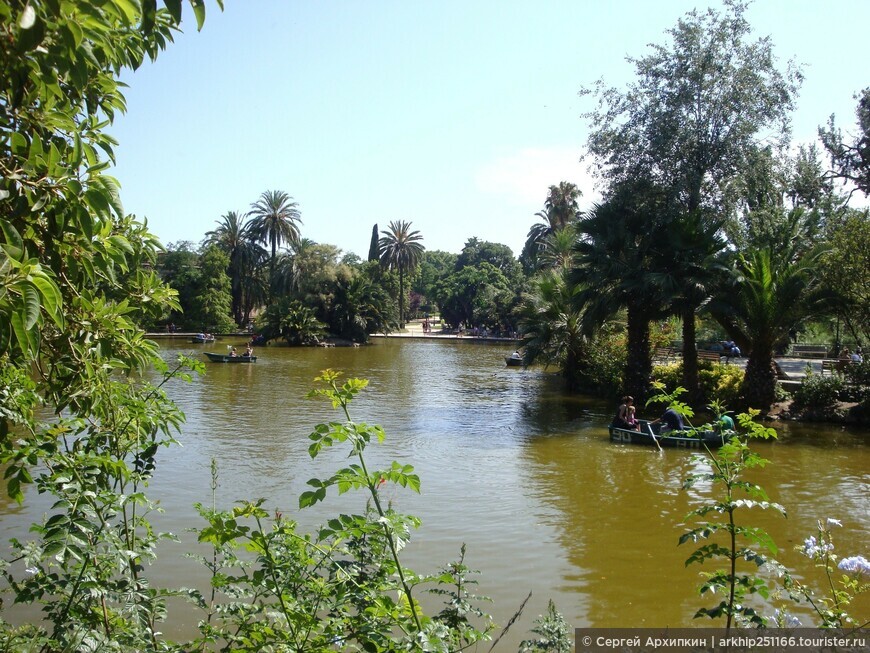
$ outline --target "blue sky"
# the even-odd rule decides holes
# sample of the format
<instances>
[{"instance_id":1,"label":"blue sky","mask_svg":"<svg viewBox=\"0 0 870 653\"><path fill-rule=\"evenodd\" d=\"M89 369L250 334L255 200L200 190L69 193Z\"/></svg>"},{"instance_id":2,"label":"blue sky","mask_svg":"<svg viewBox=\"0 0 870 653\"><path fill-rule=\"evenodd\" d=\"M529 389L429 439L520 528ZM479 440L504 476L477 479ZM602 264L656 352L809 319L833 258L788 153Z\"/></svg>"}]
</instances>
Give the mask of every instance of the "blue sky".
<instances>
[{"instance_id":1,"label":"blue sky","mask_svg":"<svg viewBox=\"0 0 870 653\"><path fill-rule=\"evenodd\" d=\"M128 110L110 130L120 142L114 175L120 180L125 211L147 218L152 231L165 243L189 240L197 244L227 211L245 212L264 190L284 190L300 204L302 236L366 256L374 223L382 230L392 220L407 220L422 234L425 248L458 252L471 236L508 245L517 255L551 185L567 179L584 189L583 209L596 199L593 182L580 160L588 128L580 114L593 106L577 92L601 77L608 85L620 87L633 79L634 70L624 57L645 55L649 43L666 43L665 31L690 9L710 6L687 0L520 0L356 1L226 0L223 14L208 0L206 25L198 34L191 20L157 61L126 75ZM854 128L855 93L867 86L864 29L870 22L870 1L756 0L747 13L758 36L771 36L781 69L790 58L804 65L805 79L793 118L794 142L811 142L832 112L843 128Z\"/></svg>"}]
</instances>

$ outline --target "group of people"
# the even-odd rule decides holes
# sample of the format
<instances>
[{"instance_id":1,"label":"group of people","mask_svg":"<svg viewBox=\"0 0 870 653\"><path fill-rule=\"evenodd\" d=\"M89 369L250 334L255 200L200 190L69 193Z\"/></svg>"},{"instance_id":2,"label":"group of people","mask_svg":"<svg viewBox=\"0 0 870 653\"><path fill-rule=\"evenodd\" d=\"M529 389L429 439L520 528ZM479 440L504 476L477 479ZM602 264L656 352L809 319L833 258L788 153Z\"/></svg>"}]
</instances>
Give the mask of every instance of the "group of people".
<instances>
[{"instance_id":1,"label":"group of people","mask_svg":"<svg viewBox=\"0 0 870 653\"><path fill-rule=\"evenodd\" d=\"M243 357L251 357L253 354L253 350L251 345L249 344L244 352ZM238 357L239 355L237 351L236 347L232 347L229 356L232 357Z\"/></svg>"},{"instance_id":2,"label":"group of people","mask_svg":"<svg viewBox=\"0 0 870 653\"><path fill-rule=\"evenodd\" d=\"M614 426L625 429L634 430L639 430L640 426L636 417L636 408L634 405L634 400L631 395L624 396L613 421Z\"/></svg>"},{"instance_id":3,"label":"group of people","mask_svg":"<svg viewBox=\"0 0 870 653\"><path fill-rule=\"evenodd\" d=\"M619 428L640 431L640 424L636 416L636 409L632 395L625 395L622 400L613 421L613 425ZM667 408L660 417L648 423L652 425L660 423L670 431L682 431L686 428L681 415L675 409ZM729 415L725 414L718 418L715 428L720 432L731 431L735 429L734 421Z\"/></svg>"},{"instance_id":4,"label":"group of people","mask_svg":"<svg viewBox=\"0 0 870 653\"><path fill-rule=\"evenodd\" d=\"M842 361L848 361L856 363L863 363L863 352L861 346L857 346L854 352L850 352L850 351L847 347L843 347L838 358Z\"/></svg>"}]
</instances>

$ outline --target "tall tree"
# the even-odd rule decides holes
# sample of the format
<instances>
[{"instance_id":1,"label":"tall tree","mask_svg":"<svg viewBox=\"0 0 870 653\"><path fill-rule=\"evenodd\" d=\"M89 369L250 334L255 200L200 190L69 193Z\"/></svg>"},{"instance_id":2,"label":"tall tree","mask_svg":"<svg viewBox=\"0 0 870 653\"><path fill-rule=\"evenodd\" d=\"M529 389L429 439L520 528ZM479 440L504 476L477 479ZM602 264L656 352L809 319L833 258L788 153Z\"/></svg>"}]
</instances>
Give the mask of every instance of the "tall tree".
<instances>
[{"instance_id":1,"label":"tall tree","mask_svg":"<svg viewBox=\"0 0 870 653\"><path fill-rule=\"evenodd\" d=\"M381 232L380 247L381 255L380 260L383 267L397 271L399 275L399 329L404 328L404 283L405 275L417 268L425 248L421 243L422 237L419 231L411 231L411 223L403 221L391 221L388 229Z\"/></svg>"},{"instance_id":2,"label":"tall tree","mask_svg":"<svg viewBox=\"0 0 870 653\"><path fill-rule=\"evenodd\" d=\"M582 311L585 331L590 334L613 318L620 311L625 309L627 313L628 354L624 378L627 392L640 399L647 395L652 367L649 322L666 315L668 295L662 287L662 270L675 261L675 254L667 246L672 217L672 203L662 190L648 183L635 182L622 184L612 189L606 201L593 207L578 223L579 238L576 244L575 266L570 275L571 282L583 288L575 297L577 309Z\"/></svg>"},{"instance_id":3,"label":"tall tree","mask_svg":"<svg viewBox=\"0 0 870 653\"><path fill-rule=\"evenodd\" d=\"M748 360L741 393L747 406L767 410L775 399L776 371L774 361L774 350L787 344L791 333L806 320L821 315L832 307L832 293L824 285L818 272L820 249L806 250L806 244L793 238L787 245L757 249L741 256L734 271L733 286L720 297L724 310L720 306L713 314L728 332L749 346Z\"/></svg>"},{"instance_id":4,"label":"tall tree","mask_svg":"<svg viewBox=\"0 0 870 653\"><path fill-rule=\"evenodd\" d=\"M291 244L289 252L279 256L273 271L270 281L273 294L277 296L298 295L304 279L311 276L314 272L314 268L311 253L317 243L308 238L301 238Z\"/></svg>"},{"instance_id":5,"label":"tall tree","mask_svg":"<svg viewBox=\"0 0 870 653\"><path fill-rule=\"evenodd\" d=\"M213 332L226 333L233 331L235 325L230 317L232 300L231 291L231 283L227 273L229 258L221 249L214 245L210 245L201 253L199 275L196 294L194 298L191 315L187 318L189 324L195 320L197 329Z\"/></svg>"},{"instance_id":6,"label":"tall tree","mask_svg":"<svg viewBox=\"0 0 870 653\"><path fill-rule=\"evenodd\" d=\"M330 327L337 333L356 342L366 342L370 333L388 333L395 319L395 305L384 287L373 280L368 272L368 267L354 272L352 278L338 280L331 312ZM373 262L368 265L378 265Z\"/></svg>"},{"instance_id":7,"label":"tall tree","mask_svg":"<svg viewBox=\"0 0 870 653\"><path fill-rule=\"evenodd\" d=\"M682 323L683 355L683 369L682 384L687 390L689 403L697 403L701 397L698 370L696 339L696 312L708 302L727 277L727 256L723 251L726 243L721 234L722 221L700 209L673 220L669 226L667 234L669 247L675 255L672 261L666 262L666 266L658 272L661 276L660 286L666 294L673 313L681 317Z\"/></svg>"},{"instance_id":8,"label":"tall tree","mask_svg":"<svg viewBox=\"0 0 870 653\"><path fill-rule=\"evenodd\" d=\"M522 268L509 247L503 244L480 240L473 236L465 244L456 261L456 270L458 271L465 267L475 267L485 262L497 268L512 283L519 284L522 279Z\"/></svg>"},{"instance_id":9,"label":"tall tree","mask_svg":"<svg viewBox=\"0 0 870 653\"><path fill-rule=\"evenodd\" d=\"M251 303L245 299L258 295L251 283L256 277L256 271L265 257L265 252L256 241L256 237L242 215L234 211L228 211L218 222L218 227L206 233L206 244L215 245L229 257L228 273L230 280L232 303L232 316L238 325L242 325L246 319L245 307Z\"/></svg>"},{"instance_id":10,"label":"tall tree","mask_svg":"<svg viewBox=\"0 0 870 653\"><path fill-rule=\"evenodd\" d=\"M368 261L378 261L380 257L380 248L377 222L373 226L372 231L368 256Z\"/></svg>"},{"instance_id":11,"label":"tall tree","mask_svg":"<svg viewBox=\"0 0 870 653\"><path fill-rule=\"evenodd\" d=\"M412 285L412 290L423 296L430 301L435 301L435 290L438 283L453 273L456 268L457 254L438 250L426 250L422 256L418 274L414 275L414 281Z\"/></svg>"},{"instance_id":12,"label":"tall tree","mask_svg":"<svg viewBox=\"0 0 870 653\"><path fill-rule=\"evenodd\" d=\"M285 191L265 191L251 207L249 214L251 231L259 240L269 245L271 250L271 260L273 267L277 254L277 248L283 243L292 243L299 240L300 234L298 223L301 223L301 214L298 208L298 204Z\"/></svg>"},{"instance_id":13,"label":"tall tree","mask_svg":"<svg viewBox=\"0 0 870 653\"><path fill-rule=\"evenodd\" d=\"M542 222L534 224L529 230L523 253L523 257L531 258L532 268L537 267L537 258L547 237L573 224L579 216L578 200L583 194L575 184L563 181L556 185L550 186L546 200L544 210L535 214Z\"/></svg>"},{"instance_id":14,"label":"tall tree","mask_svg":"<svg viewBox=\"0 0 870 653\"><path fill-rule=\"evenodd\" d=\"M778 146L784 148L788 133L788 120L802 75L790 63L784 73L776 67L771 42L766 38L750 41L751 28L744 15L749 4L740 0L726 0L724 13L711 9L702 14L692 10L669 31L671 43L652 46L652 52L644 57L627 59L635 66L637 78L625 91L600 85L584 92L598 96L600 106L586 115L592 125L587 146L602 174L612 182L640 179L652 180L673 195L686 220L693 220L701 208L721 212L726 206L723 190L759 150L760 133L769 141L771 133L780 135ZM684 336L684 361L695 360L695 343ZM681 312L687 320L698 308L683 303ZM683 294L684 301L702 296L687 289ZM674 251L674 259L680 259L683 253ZM688 284L692 284L691 275L683 275Z\"/></svg>"},{"instance_id":15,"label":"tall tree","mask_svg":"<svg viewBox=\"0 0 870 653\"><path fill-rule=\"evenodd\" d=\"M578 369L584 357L587 340L582 323L582 314L575 305L574 297L581 288L568 281L568 269L560 267L546 270L533 278L529 292L524 294L522 304L518 312L525 364L537 363L558 368L566 379L569 388L575 388Z\"/></svg>"},{"instance_id":16,"label":"tall tree","mask_svg":"<svg viewBox=\"0 0 870 653\"><path fill-rule=\"evenodd\" d=\"M152 2L0 1L0 362L0 454L4 469L4 488L15 501L30 501L37 492L24 492L27 484L50 496L44 515L27 536L13 542L8 558L26 559L35 574L4 564L4 588L14 592L14 601L44 608L25 636L2 623L4 645L14 649L38 645L45 650L76 650L86 646L118 645L132 650L157 647L158 615L163 612L165 591L149 582L146 561L152 557L159 540L147 517L153 506L142 491L153 474L158 448L170 444L184 417L159 386L167 364L139 324L153 324L167 308L178 308L171 290L160 281L155 270L160 240L122 207L117 182L104 173L114 161L115 140L107 133L116 115L126 109L121 80L170 43L181 21L182 2L164 3L171 11ZM204 1L193 7L198 23L206 16ZM85 587L102 588L91 595Z\"/></svg>"},{"instance_id":17,"label":"tall tree","mask_svg":"<svg viewBox=\"0 0 870 653\"><path fill-rule=\"evenodd\" d=\"M436 285L435 294L443 320L458 327L461 324L469 326L485 326L493 329L506 326L507 317L505 308L514 296L511 282L498 268L485 261L475 265L467 265L455 271Z\"/></svg>"},{"instance_id":18,"label":"tall tree","mask_svg":"<svg viewBox=\"0 0 870 653\"><path fill-rule=\"evenodd\" d=\"M821 270L824 284L838 295L837 310L839 317L843 320L847 330L857 342L870 343L870 284L868 284L868 271L870 271L870 213L867 209L860 211L851 209L841 223L829 226L830 234L828 240L829 248L824 257Z\"/></svg>"},{"instance_id":19,"label":"tall tree","mask_svg":"<svg viewBox=\"0 0 870 653\"><path fill-rule=\"evenodd\" d=\"M178 309L170 311L166 316L166 320L184 328L193 328L200 329L202 325L193 321L187 325L187 320L194 312L193 305L199 289L200 267L199 261L200 257L192 243L188 241L182 241L175 243L170 243L166 246L166 250L159 255L157 268L162 281L172 287L177 293Z\"/></svg>"},{"instance_id":20,"label":"tall tree","mask_svg":"<svg viewBox=\"0 0 870 653\"><path fill-rule=\"evenodd\" d=\"M547 235L540 244L538 255L538 266L543 269L564 268L570 268L573 262L574 246L577 237L576 224L572 224Z\"/></svg>"},{"instance_id":21,"label":"tall tree","mask_svg":"<svg viewBox=\"0 0 870 653\"><path fill-rule=\"evenodd\" d=\"M836 126L834 115L830 117L827 129L819 128L819 136L831 159L832 168L831 177L853 183L855 187L866 195L870 195L870 87L863 90L856 98L858 102L856 110L858 132L853 137L854 141L848 142Z\"/></svg>"}]
</instances>

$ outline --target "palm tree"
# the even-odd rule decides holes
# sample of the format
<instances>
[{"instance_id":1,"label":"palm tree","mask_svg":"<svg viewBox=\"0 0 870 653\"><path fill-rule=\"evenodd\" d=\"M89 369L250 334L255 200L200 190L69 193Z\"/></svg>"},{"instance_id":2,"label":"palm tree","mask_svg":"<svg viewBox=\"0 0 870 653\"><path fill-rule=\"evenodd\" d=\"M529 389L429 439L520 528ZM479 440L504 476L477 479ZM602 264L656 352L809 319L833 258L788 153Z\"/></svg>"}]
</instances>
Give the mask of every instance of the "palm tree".
<instances>
[{"instance_id":1,"label":"palm tree","mask_svg":"<svg viewBox=\"0 0 870 653\"><path fill-rule=\"evenodd\" d=\"M574 299L578 289L568 281L568 269L545 270L533 279L531 291L525 295L519 312L519 326L523 336L521 345L524 350L524 364L541 363L547 366L553 365L559 367L570 388L574 389L577 370L582 360L587 340L582 328L581 314L575 306Z\"/></svg>"},{"instance_id":2,"label":"palm tree","mask_svg":"<svg viewBox=\"0 0 870 653\"><path fill-rule=\"evenodd\" d=\"M206 243L215 245L229 256L228 274L231 283L232 315L237 324L241 325L251 311L244 308L252 302L246 300L246 296L254 295L250 282L255 276L255 271L266 254L257 243L249 224L245 224L241 215L232 210L221 217L215 230L206 233Z\"/></svg>"},{"instance_id":3,"label":"palm tree","mask_svg":"<svg viewBox=\"0 0 870 653\"><path fill-rule=\"evenodd\" d=\"M538 256L539 267L543 269L560 268L570 268L573 262L574 248L577 237L576 225L571 224L551 233L541 241Z\"/></svg>"},{"instance_id":4,"label":"palm tree","mask_svg":"<svg viewBox=\"0 0 870 653\"><path fill-rule=\"evenodd\" d=\"M370 333L387 333L392 325L390 315L395 313L392 299L383 287L375 282L365 273L356 273L352 279L339 279L336 284L334 300L332 306L332 323L338 333L345 337L358 342L366 342Z\"/></svg>"},{"instance_id":5,"label":"palm tree","mask_svg":"<svg viewBox=\"0 0 870 653\"><path fill-rule=\"evenodd\" d=\"M578 201L582 193L575 184L563 180L558 186L554 185L549 188L544 210L535 214L543 220L543 222L534 224L529 230L523 253L536 262L544 241L550 235L576 222L580 214L578 207Z\"/></svg>"},{"instance_id":6,"label":"palm tree","mask_svg":"<svg viewBox=\"0 0 870 653\"><path fill-rule=\"evenodd\" d=\"M575 297L578 310L583 310L584 331L590 333L611 320L620 310L627 310L627 358L624 383L626 392L640 399L647 395L652 370L649 322L666 314L665 296L660 285L661 277L655 273L665 268L674 255L667 246L671 203L662 191L649 183L638 181L621 185L612 191L607 201L594 207L577 225L579 237L575 247L576 258L570 281L584 288Z\"/></svg>"},{"instance_id":7,"label":"palm tree","mask_svg":"<svg viewBox=\"0 0 870 653\"><path fill-rule=\"evenodd\" d=\"M767 410L775 400L776 372L774 353L776 349L788 343L791 332L804 321L822 314L832 307L833 297L817 273L822 250L815 249L802 255L797 249L805 246L797 243L788 251L772 247L760 248L741 256L734 272L733 286L722 296L714 316L738 342L749 343L748 359L741 393L747 406Z\"/></svg>"},{"instance_id":8,"label":"palm tree","mask_svg":"<svg viewBox=\"0 0 870 653\"><path fill-rule=\"evenodd\" d=\"M296 203L291 196L282 191L264 191L258 201L253 204L248 215L251 219L250 228L257 239L270 245L272 266L274 266L278 246L285 242L290 243L297 241L301 235L297 223L301 223L301 214Z\"/></svg>"},{"instance_id":9,"label":"palm tree","mask_svg":"<svg viewBox=\"0 0 870 653\"><path fill-rule=\"evenodd\" d=\"M307 273L306 266L306 255L316 244L312 239L301 238L290 243L290 252L279 256L275 265L271 280L272 293L277 296L292 295L300 290L301 283Z\"/></svg>"},{"instance_id":10,"label":"palm tree","mask_svg":"<svg viewBox=\"0 0 870 653\"><path fill-rule=\"evenodd\" d=\"M683 358L683 375L682 384L688 391L688 403L697 403L700 395L696 339L695 319L697 311L709 301L714 291L726 279L727 271L722 254L726 242L721 236L722 222L699 210L679 215L669 224L668 246L675 256L663 270L653 273L660 276L658 284L669 296L672 312L680 316L682 320Z\"/></svg>"},{"instance_id":11,"label":"palm tree","mask_svg":"<svg viewBox=\"0 0 870 653\"><path fill-rule=\"evenodd\" d=\"M404 328L404 275L411 272L418 266L425 248L420 242L423 238L418 231L410 231L411 222L401 221L391 221L388 229L381 232L382 236L379 242L381 266L399 272L399 329Z\"/></svg>"}]
</instances>

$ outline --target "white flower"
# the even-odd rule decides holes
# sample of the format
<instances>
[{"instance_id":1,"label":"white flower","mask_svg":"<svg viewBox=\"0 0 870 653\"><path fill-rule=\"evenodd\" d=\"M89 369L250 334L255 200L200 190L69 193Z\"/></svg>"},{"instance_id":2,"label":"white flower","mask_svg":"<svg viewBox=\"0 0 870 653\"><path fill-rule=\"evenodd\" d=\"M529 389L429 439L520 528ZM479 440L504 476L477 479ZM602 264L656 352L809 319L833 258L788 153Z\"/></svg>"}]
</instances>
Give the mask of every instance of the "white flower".
<instances>
[{"instance_id":1,"label":"white flower","mask_svg":"<svg viewBox=\"0 0 870 653\"><path fill-rule=\"evenodd\" d=\"M38 567L32 566L25 569L25 572L31 575L37 575L40 571Z\"/></svg>"},{"instance_id":2,"label":"white flower","mask_svg":"<svg viewBox=\"0 0 870 653\"><path fill-rule=\"evenodd\" d=\"M870 562L862 556L854 556L842 559L839 563L838 568L844 571L870 575Z\"/></svg>"}]
</instances>

